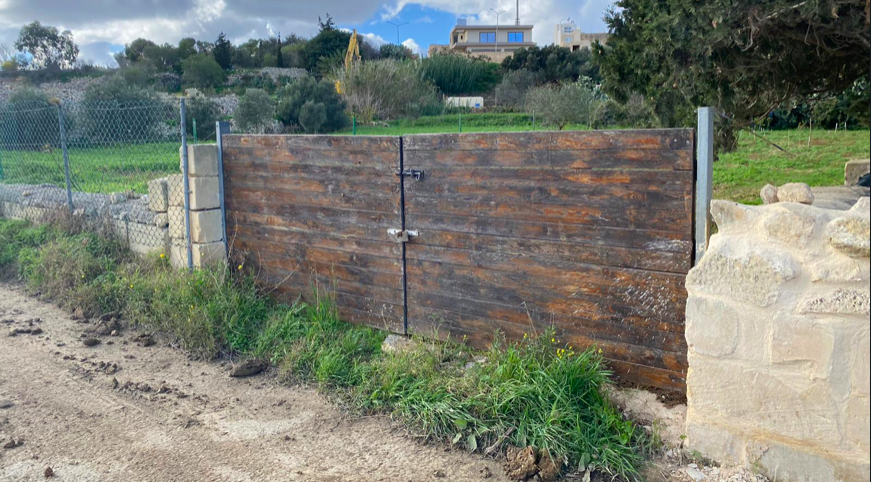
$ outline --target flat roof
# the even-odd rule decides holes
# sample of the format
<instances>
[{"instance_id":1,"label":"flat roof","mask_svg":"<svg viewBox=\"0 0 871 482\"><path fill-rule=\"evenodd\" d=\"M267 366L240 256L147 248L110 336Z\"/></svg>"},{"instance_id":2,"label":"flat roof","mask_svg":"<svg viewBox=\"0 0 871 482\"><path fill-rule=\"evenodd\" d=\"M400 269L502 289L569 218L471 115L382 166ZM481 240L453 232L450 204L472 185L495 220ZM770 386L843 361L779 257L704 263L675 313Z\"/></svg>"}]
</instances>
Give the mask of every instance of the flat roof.
<instances>
[{"instance_id":1,"label":"flat roof","mask_svg":"<svg viewBox=\"0 0 871 482\"><path fill-rule=\"evenodd\" d=\"M452 29L452 31L459 29L497 29L501 30L524 29L532 29L535 27L532 25L512 25L514 24L506 25L501 24L497 27L496 25L455 25Z\"/></svg>"}]
</instances>

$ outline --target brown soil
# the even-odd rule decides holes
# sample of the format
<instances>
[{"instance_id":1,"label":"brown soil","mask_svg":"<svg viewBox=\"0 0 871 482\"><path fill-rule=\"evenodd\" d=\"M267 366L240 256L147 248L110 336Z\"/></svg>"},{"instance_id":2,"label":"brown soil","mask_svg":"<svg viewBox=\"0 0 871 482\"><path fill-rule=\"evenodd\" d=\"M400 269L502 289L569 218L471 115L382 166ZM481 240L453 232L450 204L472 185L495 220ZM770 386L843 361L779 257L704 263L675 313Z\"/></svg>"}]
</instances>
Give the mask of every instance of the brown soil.
<instances>
[{"instance_id":1,"label":"brown soil","mask_svg":"<svg viewBox=\"0 0 871 482\"><path fill-rule=\"evenodd\" d=\"M0 284L0 320L11 319L0 333L0 400L12 402L0 410L0 447L7 443L11 448L0 448L0 481L44 481L50 471L52 480L81 482L100 481L393 481L506 481L499 461L414 441L386 417L351 418L312 389L280 385L270 372L247 378L229 378L230 364L194 362L156 337L154 346L143 346L141 334L126 327L89 348L80 336L97 324L77 322L61 310L28 297L15 287ZM7 336L8 330L37 328L43 333Z\"/></svg>"}]
</instances>

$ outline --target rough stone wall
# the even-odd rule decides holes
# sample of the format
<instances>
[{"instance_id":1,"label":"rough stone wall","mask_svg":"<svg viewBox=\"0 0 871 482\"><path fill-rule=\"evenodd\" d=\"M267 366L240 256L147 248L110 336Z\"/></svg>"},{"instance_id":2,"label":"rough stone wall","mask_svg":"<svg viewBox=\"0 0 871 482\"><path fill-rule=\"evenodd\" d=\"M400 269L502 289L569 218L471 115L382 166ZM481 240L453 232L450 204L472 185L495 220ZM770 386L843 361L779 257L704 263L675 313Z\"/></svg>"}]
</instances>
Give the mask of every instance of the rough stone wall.
<instances>
[{"instance_id":1,"label":"rough stone wall","mask_svg":"<svg viewBox=\"0 0 871 482\"><path fill-rule=\"evenodd\" d=\"M689 273L686 284L689 294L685 332L689 348L687 437L690 448L718 461L746 464L781 482L869 481L869 269L869 199L864 197L849 211L828 210L794 203L748 206L726 201L714 201L711 210L719 229L702 261Z\"/></svg>"}]
</instances>

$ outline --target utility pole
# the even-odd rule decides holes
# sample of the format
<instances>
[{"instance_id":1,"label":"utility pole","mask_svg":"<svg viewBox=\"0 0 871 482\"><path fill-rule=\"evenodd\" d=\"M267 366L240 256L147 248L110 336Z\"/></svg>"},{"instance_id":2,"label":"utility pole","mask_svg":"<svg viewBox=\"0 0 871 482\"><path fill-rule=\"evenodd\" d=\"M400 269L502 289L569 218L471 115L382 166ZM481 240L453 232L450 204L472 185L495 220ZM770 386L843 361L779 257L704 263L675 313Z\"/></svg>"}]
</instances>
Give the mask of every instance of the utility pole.
<instances>
[{"instance_id":1,"label":"utility pole","mask_svg":"<svg viewBox=\"0 0 871 482\"><path fill-rule=\"evenodd\" d=\"M516 16L515 25L518 26L520 25L519 12L519 0L516 0Z\"/></svg>"},{"instance_id":2,"label":"utility pole","mask_svg":"<svg viewBox=\"0 0 871 482\"><path fill-rule=\"evenodd\" d=\"M499 21L499 16L506 11L502 10L498 11L492 8L490 10L496 14L496 18L497 20L496 25L497 29L495 35L495 41L494 52L498 52L498 43Z\"/></svg>"},{"instance_id":3,"label":"utility pole","mask_svg":"<svg viewBox=\"0 0 871 482\"><path fill-rule=\"evenodd\" d=\"M405 25L409 23L410 22L396 23L395 23L391 21L387 21L387 24L388 23L395 26L397 31L397 45L401 45L400 38L400 27Z\"/></svg>"}]
</instances>

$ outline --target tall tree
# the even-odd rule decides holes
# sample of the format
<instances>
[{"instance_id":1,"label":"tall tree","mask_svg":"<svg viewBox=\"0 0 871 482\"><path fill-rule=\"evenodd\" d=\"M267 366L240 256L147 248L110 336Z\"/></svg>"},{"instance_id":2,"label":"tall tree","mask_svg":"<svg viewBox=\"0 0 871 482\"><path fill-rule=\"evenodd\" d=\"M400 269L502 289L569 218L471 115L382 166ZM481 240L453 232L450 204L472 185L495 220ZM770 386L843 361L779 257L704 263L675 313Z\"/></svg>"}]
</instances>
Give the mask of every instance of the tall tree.
<instances>
[{"instance_id":1,"label":"tall tree","mask_svg":"<svg viewBox=\"0 0 871 482\"><path fill-rule=\"evenodd\" d=\"M276 67L280 68L284 68L284 63L282 54L281 49L282 45L280 32L277 39L276 60Z\"/></svg>"},{"instance_id":2,"label":"tall tree","mask_svg":"<svg viewBox=\"0 0 871 482\"><path fill-rule=\"evenodd\" d=\"M220 65L222 69L227 70L231 69L232 55L232 45L226 38L225 34L221 31L214 45L212 52L215 61Z\"/></svg>"},{"instance_id":3,"label":"tall tree","mask_svg":"<svg viewBox=\"0 0 871 482\"><path fill-rule=\"evenodd\" d=\"M319 15L318 20L319 28L320 32L334 30L336 26L330 14L328 12L326 15L326 19L323 21Z\"/></svg>"},{"instance_id":4,"label":"tall tree","mask_svg":"<svg viewBox=\"0 0 871 482\"><path fill-rule=\"evenodd\" d=\"M72 34L68 29L60 33L56 27L41 24L35 21L21 28L15 47L20 51L29 53L32 57L34 64L49 69L63 69L73 67L79 53L79 48L73 40Z\"/></svg>"},{"instance_id":5,"label":"tall tree","mask_svg":"<svg viewBox=\"0 0 871 482\"><path fill-rule=\"evenodd\" d=\"M869 77L869 19L866 12L866 0L762 0L751 2L736 2L729 0L618 0L615 7L605 17L612 34L606 44L596 46L595 57L601 68L606 93L624 102L636 91L652 102L659 118L666 126L691 123L694 107L713 104L738 123L746 123L765 115L785 102L812 99L823 93L838 93L851 87L856 80Z\"/></svg>"}]
</instances>

